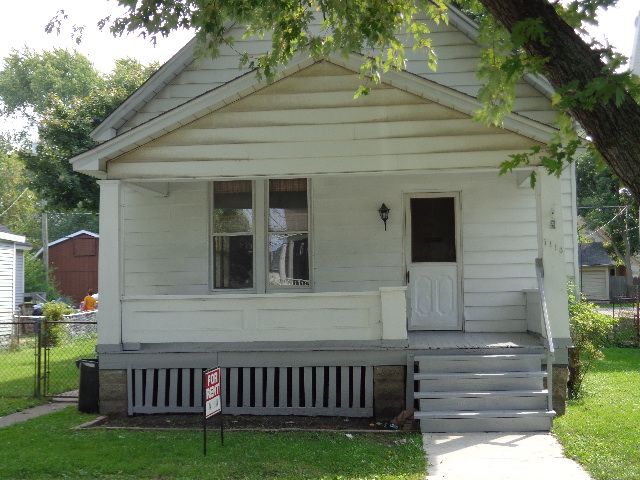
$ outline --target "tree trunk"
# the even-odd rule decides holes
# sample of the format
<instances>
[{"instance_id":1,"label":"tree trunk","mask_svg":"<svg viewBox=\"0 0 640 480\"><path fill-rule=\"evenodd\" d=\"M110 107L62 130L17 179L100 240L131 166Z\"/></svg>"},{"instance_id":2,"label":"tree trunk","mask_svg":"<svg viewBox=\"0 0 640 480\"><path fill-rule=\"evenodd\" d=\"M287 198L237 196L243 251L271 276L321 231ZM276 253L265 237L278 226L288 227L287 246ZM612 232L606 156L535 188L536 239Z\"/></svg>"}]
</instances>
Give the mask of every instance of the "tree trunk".
<instances>
[{"instance_id":1,"label":"tree trunk","mask_svg":"<svg viewBox=\"0 0 640 480\"><path fill-rule=\"evenodd\" d=\"M580 353L578 348L574 347L568 349L568 366L569 374L567 386L569 398L574 399L578 397L581 385L582 376L581 371Z\"/></svg>"},{"instance_id":2,"label":"tree trunk","mask_svg":"<svg viewBox=\"0 0 640 480\"><path fill-rule=\"evenodd\" d=\"M578 81L580 89L597 77L606 76L602 73L605 66L598 54L589 47L568 24L559 17L554 8L547 0L480 0L489 12L510 32L518 22L529 19L541 19L545 30L545 45L537 41L530 41L525 44L526 50L532 55L547 59L543 73L557 90L573 81ZM580 107L572 108L570 113L583 127L606 162L633 194L636 200L640 202L640 137L637 133L640 129L640 107L629 94L625 94L619 107L612 101L606 104L598 103L590 110Z\"/></svg>"}]
</instances>

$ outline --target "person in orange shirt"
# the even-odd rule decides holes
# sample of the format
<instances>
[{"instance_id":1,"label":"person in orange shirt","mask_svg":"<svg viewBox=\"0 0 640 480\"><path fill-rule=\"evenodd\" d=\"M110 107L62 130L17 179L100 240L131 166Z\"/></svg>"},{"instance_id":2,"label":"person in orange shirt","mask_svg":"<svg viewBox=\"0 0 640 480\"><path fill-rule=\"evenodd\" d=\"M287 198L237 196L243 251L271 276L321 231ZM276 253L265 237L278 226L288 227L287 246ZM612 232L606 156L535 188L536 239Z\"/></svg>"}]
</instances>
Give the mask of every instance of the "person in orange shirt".
<instances>
[{"instance_id":1,"label":"person in orange shirt","mask_svg":"<svg viewBox=\"0 0 640 480\"><path fill-rule=\"evenodd\" d=\"M91 311L96 309L96 305L97 303L96 299L92 296L95 292L91 289L89 289L86 296L84 297L83 302L83 311Z\"/></svg>"}]
</instances>

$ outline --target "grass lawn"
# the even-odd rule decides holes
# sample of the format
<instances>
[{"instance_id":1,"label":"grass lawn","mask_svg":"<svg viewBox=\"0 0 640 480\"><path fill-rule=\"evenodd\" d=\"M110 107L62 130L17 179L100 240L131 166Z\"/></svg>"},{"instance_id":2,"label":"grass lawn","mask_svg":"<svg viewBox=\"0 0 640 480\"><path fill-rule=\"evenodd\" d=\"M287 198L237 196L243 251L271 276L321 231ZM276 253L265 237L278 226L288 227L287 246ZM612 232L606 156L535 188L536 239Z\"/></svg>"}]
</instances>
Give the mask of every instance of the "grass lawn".
<instances>
[{"instance_id":1,"label":"grass lawn","mask_svg":"<svg viewBox=\"0 0 640 480\"><path fill-rule=\"evenodd\" d=\"M566 455L579 461L596 480L623 480L640 479L640 349L609 348L605 350L605 359L597 363L585 379L585 393L584 398L569 403L566 415L554 421L554 432L564 446Z\"/></svg>"},{"instance_id":2,"label":"grass lawn","mask_svg":"<svg viewBox=\"0 0 640 480\"><path fill-rule=\"evenodd\" d=\"M352 439L343 433L284 432L278 433L225 432L225 445L220 447L218 431L210 431L207 458L202 455L202 433L197 431L176 431L70 430L74 426L95 417L79 413L72 407L63 411L2 429L0 433L0 477L9 479L89 478L94 479L335 479L417 480L425 477L425 463L420 434L354 434Z\"/></svg>"},{"instance_id":3,"label":"grass lawn","mask_svg":"<svg viewBox=\"0 0 640 480\"><path fill-rule=\"evenodd\" d=\"M18 350L0 349L0 416L4 415L36 405L43 402L32 398L34 390L35 350L32 339L26 341ZM75 363L75 359L95 357L95 338L86 338L63 343L60 347L50 348L49 377L49 394L56 394L61 392L78 389L79 373Z\"/></svg>"}]
</instances>

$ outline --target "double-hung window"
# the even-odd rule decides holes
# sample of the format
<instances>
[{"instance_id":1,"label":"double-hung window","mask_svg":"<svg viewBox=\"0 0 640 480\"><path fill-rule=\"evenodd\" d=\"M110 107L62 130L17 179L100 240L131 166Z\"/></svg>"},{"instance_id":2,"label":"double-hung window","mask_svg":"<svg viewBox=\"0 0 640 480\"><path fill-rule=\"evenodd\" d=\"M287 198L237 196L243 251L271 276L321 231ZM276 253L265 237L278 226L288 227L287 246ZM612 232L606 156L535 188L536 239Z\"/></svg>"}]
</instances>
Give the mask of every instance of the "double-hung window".
<instances>
[{"instance_id":1,"label":"double-hung window","mask_svg":"<svg viewBox=\"0 0 640 480\"><path fill-rule=\"evenodd\" d=\"M272 179L264 181L260 180L213 181L212 238L212 286L214 290L251 290L259 293L269 290L310 288L310 246L308 184L308 179Z\"/></svg>"},{"instance_id":2,"label":"double-hung window","mask_svg":"<svg viewBox=\"0 0 640 480\"><path fill-rule=\"evenodd\" d=\"M242 181L226 181L213 183L213 214L212 218L213 250L213 289L254 289L254 222L253 194L252 181Z\"/></svg>"},{"instance_id":3,"label":"double-hung window","mask_svg":"<svg viewBox=\"0 0 640 480\"><path fill-rule=\"evenodd\" d=\"M268 287L304 287L310 285L309 264L309 226L307 183L306 179L273 179L269 181L268 204Z\"/></svg>"}]
</instances>

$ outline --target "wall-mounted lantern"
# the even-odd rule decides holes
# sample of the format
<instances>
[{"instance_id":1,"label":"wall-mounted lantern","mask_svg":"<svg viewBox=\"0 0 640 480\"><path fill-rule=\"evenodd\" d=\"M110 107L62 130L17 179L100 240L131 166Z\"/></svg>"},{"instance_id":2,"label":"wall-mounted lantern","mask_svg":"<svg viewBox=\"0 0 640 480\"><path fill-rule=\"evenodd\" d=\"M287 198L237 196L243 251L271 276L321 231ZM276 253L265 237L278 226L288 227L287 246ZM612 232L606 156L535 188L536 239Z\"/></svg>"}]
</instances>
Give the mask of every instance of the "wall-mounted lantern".
<instances>
[{"instance_id":1,"label":"wall-mounted lantern","mask_svg":"<svg viewBox=\"0 0 640 480\"><path fill-rule=\"evenodd\" d=\"M385 232L387 229L387 223L389 216L390 209L389 209L383 202L378 211L381 219L384 223L385 228Z\"/></svg>"}]
</instances>

